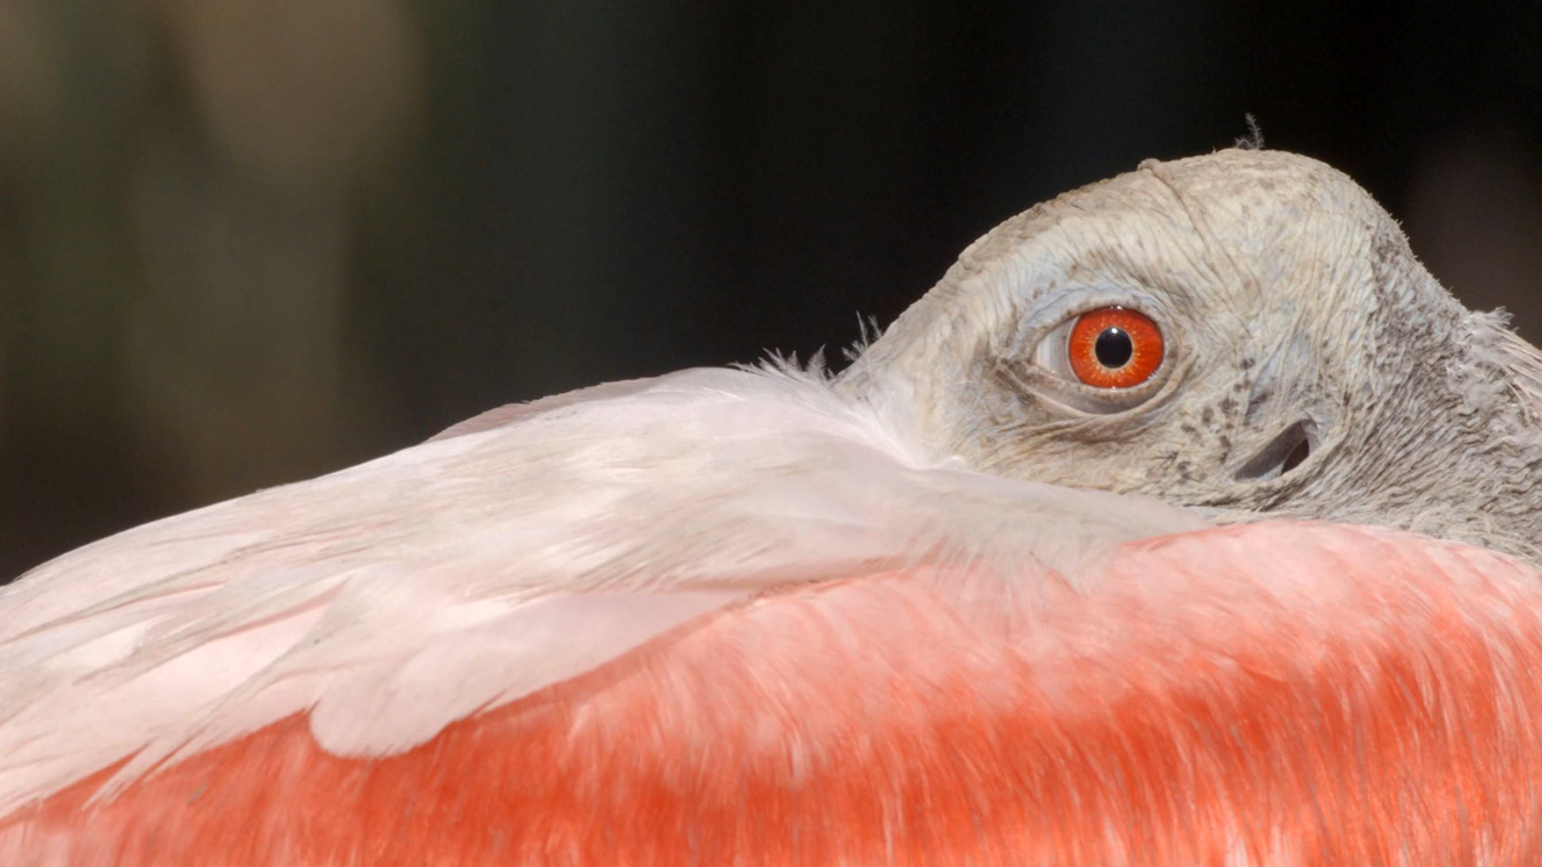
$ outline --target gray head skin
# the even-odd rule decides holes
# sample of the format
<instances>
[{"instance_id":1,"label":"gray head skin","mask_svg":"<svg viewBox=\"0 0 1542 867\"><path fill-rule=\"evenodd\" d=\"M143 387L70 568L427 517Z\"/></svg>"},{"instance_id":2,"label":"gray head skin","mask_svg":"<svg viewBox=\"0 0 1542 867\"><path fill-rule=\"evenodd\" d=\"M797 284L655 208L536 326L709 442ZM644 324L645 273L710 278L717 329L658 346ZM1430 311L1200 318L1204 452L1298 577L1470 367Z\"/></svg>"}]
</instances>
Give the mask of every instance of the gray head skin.
<instances>
[{"instance_id":1,"label":"gray head skin","mask_svg":"<svg viewBox=\"0 0 1542 867\"><path fill-rule=\"evenodd\" d=\"M965 251L958 263L842 376L841 388L914 407L927 439L981 471L1078 487L1142 493L1205 510L1222 521L1288 516L1389 525L1486 546L1542 562L1542 487L1534 483L1542 458L1542 356L1504 328L1502 315L1469 313L1418 263L1395 221L1345 175L1317 161L1279 151L1232 150L1173 162L1148 161L1128 174L1069 193L1007 221ZM1167 345L1161 368L1144 386L1115 390L1092 388L1035 362L1035 350L1057 326L1092 308L1133 307L1157 321Z\"/></svg>"}]
</instances>

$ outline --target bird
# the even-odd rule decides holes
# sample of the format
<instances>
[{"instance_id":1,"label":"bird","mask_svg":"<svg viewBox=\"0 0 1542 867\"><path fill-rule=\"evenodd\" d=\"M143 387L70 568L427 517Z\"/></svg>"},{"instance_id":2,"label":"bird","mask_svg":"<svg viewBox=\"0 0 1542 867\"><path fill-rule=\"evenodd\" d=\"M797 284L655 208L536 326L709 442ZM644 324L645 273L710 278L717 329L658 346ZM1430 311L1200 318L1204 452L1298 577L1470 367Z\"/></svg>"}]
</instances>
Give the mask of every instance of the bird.
<instances>
[{"instance_id":1,"label":"bird","mask_svg":"<svg viewBox=\"0 0 1542 867\"><path fill-rule=\"evenodd\" d=\"M1507 329L1503 313L1470 313L1417 261L1396 221L1347 176L1312 158L1252 146L1157 162L1037 204L970 245L936 285L839 371L783 360L610 383L490 411L409 448L308 481L272 488L128 530L52 560L0 589L0 863L8 865L969 865L1525 865L1542 863L1542 571L1542 354Z\"/></svg>"}]
</instances>

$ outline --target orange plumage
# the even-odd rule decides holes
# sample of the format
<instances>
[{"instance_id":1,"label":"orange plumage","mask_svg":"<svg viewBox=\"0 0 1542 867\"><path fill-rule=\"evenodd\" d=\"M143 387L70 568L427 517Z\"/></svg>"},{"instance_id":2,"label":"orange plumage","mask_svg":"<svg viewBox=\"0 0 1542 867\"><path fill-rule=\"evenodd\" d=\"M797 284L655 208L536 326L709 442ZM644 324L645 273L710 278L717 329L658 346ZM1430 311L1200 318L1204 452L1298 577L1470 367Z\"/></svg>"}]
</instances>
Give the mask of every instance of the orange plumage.
<instances>
[{"instance_id":1,"label":"orange plumage","mask_svg":"<svg viewBox=\"0 0 1542 867\"><path fill-rule=\"evenodd\" d=\"M399 756L364 760L326 754L299 716L160 770L99 803L90 800L107 771L9 817L0 837L7 864L179 865L837 864L1527 864L1542 854L1531 780L1542 774L1542 694L1530 681L1542 654L1542 586L1534 570L1480 550L1365 529L1271 523L1129 543L1106 566L1106 583L1094 594L1054 593L1038 611L1009 615L1001 580L923 568L782 592L685 628L594 673L453 724L429 742Z\"/></svg>"}]
</instances>

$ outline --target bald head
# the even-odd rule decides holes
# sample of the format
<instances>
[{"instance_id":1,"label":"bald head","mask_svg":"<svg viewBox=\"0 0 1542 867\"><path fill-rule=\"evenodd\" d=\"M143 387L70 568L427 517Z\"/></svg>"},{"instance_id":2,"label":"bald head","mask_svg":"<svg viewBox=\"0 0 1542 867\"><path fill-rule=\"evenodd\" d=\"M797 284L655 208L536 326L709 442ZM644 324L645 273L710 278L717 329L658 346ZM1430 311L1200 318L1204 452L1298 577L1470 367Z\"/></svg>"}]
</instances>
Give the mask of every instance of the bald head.
<instances>
[{"instance_id":1,"label":"bald head","mask_svg":"<svg viewBox=\"0 0 1542 867\"><path fill-rule=\"evenodd\" d=\"M1006 222L982 239L843 376L844 387L910 408L927 439L983 471L1073 486L1142 493L1209 510L1225 521L1279 515L1386 524L1477 543L1542 560L1542 495L1531 482L1542 461L1537 399L1542 373L1537 354L1491 315L1468 313L1417 261L1393 219L1346 176L1315 160L1280 152L1233 150L1167 163L1149 161L1131 173L1063 195ZM1135 364L1131 350L1159 353L1153 370Z\"/></svg>"}]
</instances>

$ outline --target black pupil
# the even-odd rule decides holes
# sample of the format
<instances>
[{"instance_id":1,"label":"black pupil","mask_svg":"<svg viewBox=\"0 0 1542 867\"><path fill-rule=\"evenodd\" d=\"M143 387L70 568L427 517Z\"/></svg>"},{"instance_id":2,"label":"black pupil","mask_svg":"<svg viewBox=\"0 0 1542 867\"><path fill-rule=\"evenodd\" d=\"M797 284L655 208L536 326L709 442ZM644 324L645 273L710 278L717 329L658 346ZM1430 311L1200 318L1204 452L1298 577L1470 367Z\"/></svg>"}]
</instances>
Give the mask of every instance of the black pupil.
<instances>
[{"instance_id":1,"label":"black pupil","mask_svg":"<svg viewBox=\"0 0 1542 867\"><path fill-rule=\"evenodd\" d=\"M1117 327L1108 327L1097 336L1094 347L1096 357L1099 363L1108 368L1113 369L1121 368L1128 363L1133 354L1133 343L1127 332Z\"/></svg>"}]
</instances>

